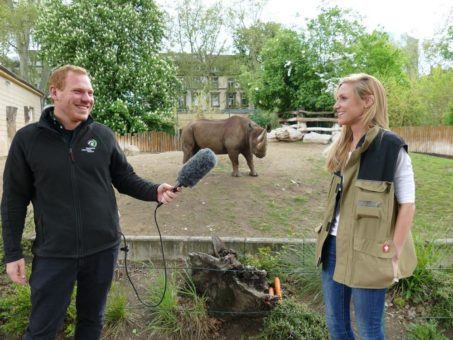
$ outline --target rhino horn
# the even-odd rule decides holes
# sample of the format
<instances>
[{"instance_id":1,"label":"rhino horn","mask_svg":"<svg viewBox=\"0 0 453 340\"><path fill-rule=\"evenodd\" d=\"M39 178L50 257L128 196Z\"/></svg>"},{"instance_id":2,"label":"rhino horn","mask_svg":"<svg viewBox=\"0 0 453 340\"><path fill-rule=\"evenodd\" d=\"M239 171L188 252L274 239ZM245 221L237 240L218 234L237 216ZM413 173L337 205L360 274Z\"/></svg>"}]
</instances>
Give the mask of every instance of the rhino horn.
<instances>
[{"instance_id":1,"label":"rhino horn","mask_svg":"<svg viewBox=\"0 0 453 340\"><path fill-rule=\"evenodd\" d=\"M264 128L263 130L257 138L257 144L261 144L263 142L265 134L266 134L266 130Z\"/></svg>"}]
</instances>

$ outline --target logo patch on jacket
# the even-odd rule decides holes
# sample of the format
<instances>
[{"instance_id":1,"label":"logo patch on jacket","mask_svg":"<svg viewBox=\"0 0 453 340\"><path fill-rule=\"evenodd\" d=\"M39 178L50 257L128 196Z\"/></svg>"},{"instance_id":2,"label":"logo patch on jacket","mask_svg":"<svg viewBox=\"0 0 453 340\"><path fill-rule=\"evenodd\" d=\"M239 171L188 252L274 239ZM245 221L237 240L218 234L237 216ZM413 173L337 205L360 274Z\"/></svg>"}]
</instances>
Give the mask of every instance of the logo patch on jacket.
<instances>
[{"instance_id":1,"label":"logo patch on jacket","mask_svg":"<svg viewBox=\"0 0 453 340\"><path fill-rule=\"evenodd\" d=\"M92 153L95 152L96 146L97 148L97 141L94 139L90 139L89 141L88 139L87 145L86 147L81 149L82 152Z\"/></svg>"}]
</instances>

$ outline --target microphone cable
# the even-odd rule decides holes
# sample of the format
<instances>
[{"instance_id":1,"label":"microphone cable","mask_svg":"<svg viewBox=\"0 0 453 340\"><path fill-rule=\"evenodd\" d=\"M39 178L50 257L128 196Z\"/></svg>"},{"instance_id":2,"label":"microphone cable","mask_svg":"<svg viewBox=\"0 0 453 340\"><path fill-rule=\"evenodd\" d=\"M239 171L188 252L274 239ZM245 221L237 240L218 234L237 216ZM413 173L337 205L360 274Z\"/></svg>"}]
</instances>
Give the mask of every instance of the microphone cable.
<instances>
[{"instance_id":1,"label":"microphone cable","mask_svg":"<svg viewBox=\"0 0 453 340\"><path fill-rule=\"evenodd\" d=\"M141 303L145 306L151 308L155 308L159 306L164 300L167 288L167 268L165 256L164 251L163 242L159 226L157 220L157 209L163 204L158 204L154 211L154 219L159 236L162 256L164 273L164 290L159 302L156 304L149 304L145 302L141 299L139 294L129 274L127 263L127 255L129 250L126 239L125 235L120 231L120 233L123 239L124 246L119 249L124 252L124 264L126 275L135 293L135 294L139 301Z\"/></svg>"}]
</instances>

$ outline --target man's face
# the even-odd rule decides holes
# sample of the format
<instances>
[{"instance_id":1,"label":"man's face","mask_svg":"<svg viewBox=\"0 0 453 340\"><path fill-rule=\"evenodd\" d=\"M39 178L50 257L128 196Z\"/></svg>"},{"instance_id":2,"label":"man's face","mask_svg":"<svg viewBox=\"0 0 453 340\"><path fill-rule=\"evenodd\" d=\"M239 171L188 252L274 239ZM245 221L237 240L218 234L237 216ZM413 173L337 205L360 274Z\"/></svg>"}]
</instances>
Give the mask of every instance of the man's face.
<instances>
[{"instance_id":1,"label":"man's face","mask_svg":"<svg viewBox=\"0 0 453 340\"><path fill-rule=\"evenodd\" d=\"M74 128L81 122L86 121L94 105L94 100L93 91L89 77L85 74L81 74L70 71L66 77L63 89L58 89L55 87L50 87L50 93L54 103L55 109L54 111L56 116L61 120L66 129L70 129Z\"/></svg>"}]
</instances>

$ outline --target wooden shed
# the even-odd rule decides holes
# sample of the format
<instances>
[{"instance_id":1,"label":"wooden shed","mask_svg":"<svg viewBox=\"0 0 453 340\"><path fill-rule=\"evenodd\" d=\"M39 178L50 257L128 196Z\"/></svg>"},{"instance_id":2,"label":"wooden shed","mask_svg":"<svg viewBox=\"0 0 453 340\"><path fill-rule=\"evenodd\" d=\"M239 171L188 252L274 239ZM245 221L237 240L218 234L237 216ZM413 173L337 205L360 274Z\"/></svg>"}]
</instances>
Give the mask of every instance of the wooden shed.
<instances>
[{"instance_id":1,"label":"wooden shed","mask_svg":"<svg viewBox=\"0 0 453 340\"><path fill-rule=\"evenodd\" d=\"M11 142L17 130L26 125L39 120L42 107L42 99L45 94L4 67L0 65L0 156L6 156L8 152Z\"/></svg>"}]
</instances>

